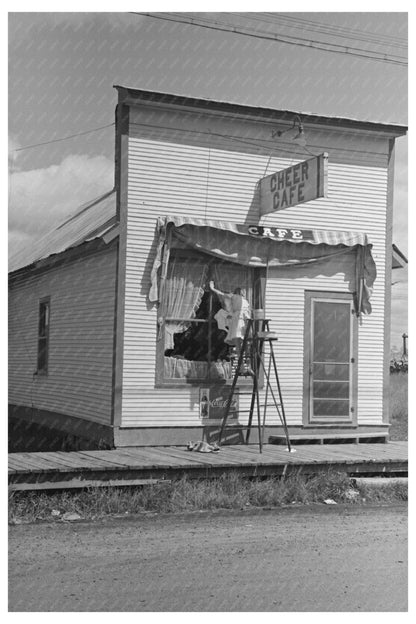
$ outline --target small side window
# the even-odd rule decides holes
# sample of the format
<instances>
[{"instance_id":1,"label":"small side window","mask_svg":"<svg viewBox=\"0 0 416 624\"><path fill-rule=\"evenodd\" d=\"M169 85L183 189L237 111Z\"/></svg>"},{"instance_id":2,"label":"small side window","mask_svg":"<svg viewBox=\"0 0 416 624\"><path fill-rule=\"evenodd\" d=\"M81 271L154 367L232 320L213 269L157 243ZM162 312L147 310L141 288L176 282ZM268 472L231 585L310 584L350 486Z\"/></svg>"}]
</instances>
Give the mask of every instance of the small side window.
<instances>
[{"instance_id":1,"label":"small side window","mask_svg":"<svg viewBox=\"0 0 416 624\"><path fill-rule=\"evenodd\" d=\"M37 371L40 374L48 374L48 363L49 341L50 306L50 298L42 299L39 303L38 341Z\"/></svg>"}]
</instances>

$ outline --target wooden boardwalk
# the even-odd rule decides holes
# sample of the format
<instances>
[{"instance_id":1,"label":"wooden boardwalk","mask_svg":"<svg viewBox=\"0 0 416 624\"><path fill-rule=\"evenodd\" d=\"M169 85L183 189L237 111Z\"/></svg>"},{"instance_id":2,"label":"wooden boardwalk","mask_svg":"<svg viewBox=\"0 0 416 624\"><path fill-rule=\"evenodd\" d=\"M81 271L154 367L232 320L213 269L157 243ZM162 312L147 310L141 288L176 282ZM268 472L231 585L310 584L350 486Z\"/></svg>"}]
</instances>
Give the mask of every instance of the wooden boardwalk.
<instances>
[{"instance_id":1,"label":"wooden boardwalk","mask_svg":"<svg viewBox=\"0 0 416 624\"><path fill-rule=\"evenodd\" d=\"M266 444L261 455L257 445L247 445L223 446L218 453L189 452L184 446L156 447L129 447L105 451L11 453L8 457L9 488L13 490L82 487L93 485L112 485L148 483L154 481L177 479L184 474L196 478L214 477L229 471L236 471L245 476L280 476L294 471L311 474L324 470L332 469L356 475L408 475L408 442L304 445L295 446L295 452L289 453L283 446Z\"/></svg>"}]
</instances>

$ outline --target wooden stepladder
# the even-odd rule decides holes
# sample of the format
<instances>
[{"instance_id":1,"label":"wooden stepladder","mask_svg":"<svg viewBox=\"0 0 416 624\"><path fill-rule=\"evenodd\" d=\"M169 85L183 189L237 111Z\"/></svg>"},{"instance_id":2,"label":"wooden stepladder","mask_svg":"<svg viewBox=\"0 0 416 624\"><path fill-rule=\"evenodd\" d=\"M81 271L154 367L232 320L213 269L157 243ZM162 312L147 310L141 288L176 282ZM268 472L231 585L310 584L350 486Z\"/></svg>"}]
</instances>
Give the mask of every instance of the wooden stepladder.
<instances>
[{"instance_id":1,"label":"wooden stepladder","mask_svg":"<svg viewBox=\"0 0 416 624\"><path fill-rule=\"evenodd\" d=\"M239 392L239 395L246 394L251 395L248 422L246 429L245 443L248 445L255 412L257 422L259 445L259 451L262 453L266 420L267 407L274 406L277 412L285 433L288 451L292 451L286 420L273 343L278 340L276 334L270 331L268 319L258 319L250 318L247 323L242 345L233 377L231 388L226 404L219 435L218 444L221 445L222 438L227 426L227 421L239 378L243 376L252 378L252 387L250 391L244 392ZM264 373L265 389L264 405L260 406L259 385L259 378ZM265 364L266 348L267 346L269 358L267 369ZM270 394L273 403L268 404ZM263 415L260 414L263 407Z\"/></svg>"}]
</instances>

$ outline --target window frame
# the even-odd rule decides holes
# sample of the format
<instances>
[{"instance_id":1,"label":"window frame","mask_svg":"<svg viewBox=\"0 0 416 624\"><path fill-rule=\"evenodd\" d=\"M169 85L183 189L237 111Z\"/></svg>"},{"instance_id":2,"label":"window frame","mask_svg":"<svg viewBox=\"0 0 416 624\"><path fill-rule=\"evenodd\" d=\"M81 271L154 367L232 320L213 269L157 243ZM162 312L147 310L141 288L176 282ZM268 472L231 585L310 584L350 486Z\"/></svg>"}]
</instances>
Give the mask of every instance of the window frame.
<instances>
[{"instance_id":1,"label":"window frame","mask_svg":"<svg viewBox=\"0 0 416 624\"><path fill-rule=\"evenodd\" d=\"M160 325L161 318L160 312L163 306L159 305L157 317L156 358L156 371L155 388L182 388L187 386L216 385L232 385L232 378L223 380L210 377L210 365L208 368L208 376L199 378L168 378L164 376L164 363L165 345L164 326ZM266 267L258 267L244 266L251 277L249 277L252 292L250 304L255 308L260 307L260 302L264 301L266 274ZM192 249L174 248L171 251L170 263L173 259L184 258L206 258L208 266L207 284L213 277L213 267L224 264L231 266L236 264ZM212 302L215 295L211 291L209 305L210 311L208 319L186 319L186 323L208 323L209 327L208 340L208 351L210 354L211 348L211 328L215 322L212 312ZM238 381L238 385L246 385L251 383L251 379L247 379L243 377ZM171 317L166 317L164 321L177 321L182 320Z\"/></svg>"},{"instance_id":2,"label":"window frame","mask_svg":"<svg viewBox=\"0 0 416 624\"><path fill-rule=\"evenodd\" d=\"M37 349L37 365L36 374L42 376L47 376L49 372L49 352L50 330L51 306L51 301L49 295L48 297L44 297L39 300L38 313ZM42 321L46 316L42 311L45 307L46 311L47 309L47 322L42 325Z\"/></svg>"}]
</instances>

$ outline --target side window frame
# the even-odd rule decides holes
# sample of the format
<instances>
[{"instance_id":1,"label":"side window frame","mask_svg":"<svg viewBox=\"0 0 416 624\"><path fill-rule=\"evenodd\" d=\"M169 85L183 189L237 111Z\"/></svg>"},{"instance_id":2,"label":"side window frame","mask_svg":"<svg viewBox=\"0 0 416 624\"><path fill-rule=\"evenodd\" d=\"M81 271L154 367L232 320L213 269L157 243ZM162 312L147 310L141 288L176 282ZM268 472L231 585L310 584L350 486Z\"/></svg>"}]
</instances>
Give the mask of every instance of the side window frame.
<instances>
[{"instance_id":1,"label":"side window frame","mask_svg":"<svg viewBox=\"0 0 416 624\"><path fill-rule=\"evenodd\" d=\"M50 321L51 313L50 296L39 299L38 316L38 324L37 347L37 375L47 376L49 371L49 361Z\"/></svg>"}]
</instances>

